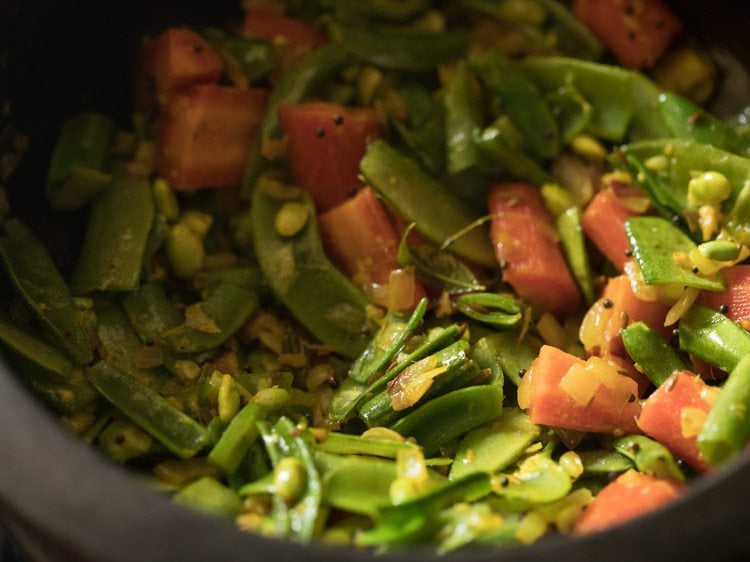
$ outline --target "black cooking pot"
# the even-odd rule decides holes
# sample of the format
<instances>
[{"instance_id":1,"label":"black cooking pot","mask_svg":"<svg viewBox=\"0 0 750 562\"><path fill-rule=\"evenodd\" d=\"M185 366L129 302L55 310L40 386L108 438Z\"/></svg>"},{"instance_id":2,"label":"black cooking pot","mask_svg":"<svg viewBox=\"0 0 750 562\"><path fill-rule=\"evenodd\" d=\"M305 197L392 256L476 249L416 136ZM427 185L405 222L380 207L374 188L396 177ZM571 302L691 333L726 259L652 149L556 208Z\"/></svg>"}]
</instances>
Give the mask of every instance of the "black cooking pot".
<instances>
[{"instance_id":1,"label":"black cooking pot","mask_svg":"<svg viewBox=\"0 0 750 562\"><path fill-rule=\"evenodd\" d=\"M0 365L0 517L32 559L78 561L304 560L334 562L367 559L370 554L353 550L291 544L236 531L230 524L178 508L63 430L54 416L18 382L10 368ZM126 119L130 93L128 69L139 35L172 24L221 24L237 15L237 0L204 2L141 0L0 0L0 137L0 181L14 155L28 149L10 182L13 207L43 236L61 268L70 261L66 241L76 237L76 220L43 211L40 193L52 145L63 117L79 109L96 109ZM474 549L447 556L444 560L573 561L592 559L623 560L750 560L750 535L745 528L750 517L750 459L744 458L721 473L698 481L685 496L667 508L617 528L581 539L551 538L529 548L502 550ZM722 69L723 87L711 108L725 116L750 103L750 49L746 49L750 13L743 0L710 3L680 0L673 5ZM385 556L379 560L434 560L436 555L424 550Z\"/></svg>"}]
</instances>

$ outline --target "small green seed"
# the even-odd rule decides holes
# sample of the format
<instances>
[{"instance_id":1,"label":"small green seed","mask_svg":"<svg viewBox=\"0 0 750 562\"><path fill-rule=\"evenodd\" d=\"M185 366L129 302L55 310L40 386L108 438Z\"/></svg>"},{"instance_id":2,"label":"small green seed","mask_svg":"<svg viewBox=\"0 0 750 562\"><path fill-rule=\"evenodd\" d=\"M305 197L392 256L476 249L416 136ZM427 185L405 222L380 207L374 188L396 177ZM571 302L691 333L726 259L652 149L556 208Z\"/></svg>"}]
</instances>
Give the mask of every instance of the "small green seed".
<instances>
[{"instance_id":1,"label":"small green seed","mask_svg":"<svg viewBox=\"0 0 750 562\"><path fill-rule=\"evenodd\" d=\"M547 17L547 13L544 7L541 3L533 2L529 2L526 0L507 0L499 5L504 18L516 23L526 24L538 27L542 25Z\"/></svg>"},{"instance_id":2,"label":"small green seed","mask_svg":"<svg viewBox=\"0 0 750 562\"><path fill-rule=\"evenodd\" d=\"M153 184L153 191L155 203L159 213L169 222L176 220L180 212L178 200L173 190L165 179L161 178L157 178Z\"/></svg>"},{"instance_id":3,"label":"small green seed","mask_svg":"<svg viewBox=\"0 0 750 562\"><path fill-rule=\"evenodd\" d=\"M227 423L232 420L239 410L240 404L240 396L232 376L227 374L223 374L219 388L218 399L218 405L219 417L222 422Z\"/></svg>"},{"instance_id":4,"label":"small green seed","mask_svg":"<svg viewBox=\"0 0 750 562\"><path fill-rule=\"evenodd\" d=\"M252 401L256 404L271 412L279 410L286 406L290 400L290 396L287 390L277 387L270 387L259 390L253 397Z\"/></svg>"},{"instance_id":5,"label":"small green seed","mask_svg":"<svg viewBox=\"0 0 750 562\"><path fill-rule=\"evenodd\" d=\"M209 214L198 211L185 211L179 221L189 228L194 233L200 237L204 238L213 224L214 217Z\"/></svg>"},{"instance_id":6,"label":"small green seed","mask_svg":"<svg viewBox=\"0 0 750 562\"><path fill-rule=\"evenodd\" d=\"M290 505L297 501L304 491L307 483L307 477L304 466L298 459L291 457L283 457L274 468L273 479L274 492L286 503Z\"/></svg>"},{"instance_id":7,"label":"small green seed","mask_svg":"<svg viewBox=\"0 0 750 562\"><path fill-rule=\"evenodd\" d=\"M168 233L166 241L166 249L167 257L171 267L172 272L176 277L185 279L192 276L201 270L205 254L205 249L202 239L189 228L183 224L179 223L172 226Z\"/></svg>"},{"instance_id":8,"label":"small green seed","mask_svg":"<svg viewBox=\"0 0 750 562\"><path fill-rule=\"evenodd\" d=\"M185 382L191 381L196 379L200 373L200 366L193 361L181 359L174 362L174 370L177 377L181 380Z\"/></svg>"},{"instance_id":9,"label":"small green seed","mask_svg":"<svg viewBox=\"0 0 750 562\"><path fill-rule=\"evenodd\" d=\"M732 192L732 187L728 180L722 173L714 171L707 171L691 179L688 184L688 204L693 208L697 208L703 205L718 205L730 196Z\"/></svg>"},{"instance_id":10,"label":"small green seed","mask_svg":"<svg viewBox=\"0 0 750 562\"><path fill-rule=\"evenodd\" d=\"M665 155L656 155L649 158L644 162L645 167L650 170L655 172L659 172L666 171L669 166L669 161Z\"/></svg>"},{"instance_id":11,"label":"small green seed","mask_svg":"<svg viewBox=\"0 0 750 562\"><path fill-rule=\"evenodd\" d=\"M729 261L734 260L739 256L740 248L737 244L724 240L715 240L700 244L698 247L699 252L708 259L719 261Z\"/></svg>"},{"instance_id":12,"label":"small green seed","mask_svg":"<svg viewBox=\"0 0 750 562\"><path fill-rule=\"evenodd\" d=\"M597 139L589 135L579 134L572 138L569 145L572 151L586 160L596 162L603 161L607 156L607 150Z\"/></svg>"},{"instance_id":13,"label":"small green seed","mask_svg":"<svg viewBox=\"0 0 750 562\"><path fill-rule=\"evenodd\" d=\"M109 424L101 433L98 438L98 444L110 458L118 462L123 462L141 455L149 451L153 443L152 437L130 422L123 420L116 420Z\"/></svg>"},{"instance_id":14,"label":"small green seed","mask_svg":"<svg viewBox=\"0 0 750 562\"><path fill-rule=\"evenodd\" d=\"M307 223L309 218L309 206L296 202L286 202L281 207L276 215L274 222L275 229L279 235L286 237L290 237L295 235L303 229Z\"/></svg>"},{"instance_id":15,"label":"small green seed","mask_svg":"<svg viewBox=\"0 0 750 562\"><path fill-rule=\"evenodd\" d=\"M83 311L91 311L94 307L94 303L93 299L86 297L74 297L74 303L76 310Z\"/></svg>"}]
</instances>

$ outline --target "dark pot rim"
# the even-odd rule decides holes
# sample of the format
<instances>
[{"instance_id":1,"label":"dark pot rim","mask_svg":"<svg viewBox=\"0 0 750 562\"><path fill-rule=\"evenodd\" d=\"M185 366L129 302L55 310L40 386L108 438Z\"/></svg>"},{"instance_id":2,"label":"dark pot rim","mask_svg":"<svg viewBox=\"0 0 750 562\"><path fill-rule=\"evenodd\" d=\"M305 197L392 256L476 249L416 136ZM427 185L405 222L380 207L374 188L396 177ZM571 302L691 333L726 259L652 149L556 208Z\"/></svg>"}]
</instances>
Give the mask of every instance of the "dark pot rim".
<instances>
[{"instance_id":1,"label":"dark pot rim","mask_svg":"<svg viewBox=\"0 0 750 562\"><path fill-rule=\"evenodd\" d=\"M347 562L371 557L369 552L315 545L304 546L241 532L225 521L204 516L171 503L166 496L153 492L124 468L115 465L67 431L53 415L17 379L8 366L0 364L0 447L6 459L0 472L0 505L19 533L18 539L30 550L54 560L88 561L175 560L185 561L258 559L270 562L293 559L334 562ZM608 561L676 559L683 556L690 559L737 560L750 554L750 536L737 530L750 514L750 458L744 457L721 472L699 479L681 499L658 511L620 527L581 538L553 537L532 546L506 549L475 548L448 555L443 559L482 562L493 560L523 561L538 560L571 561L606 557ZM434 552L423 549L380 556L380 560L398 562L436 559Z\"/></svg>"}]
</instances>

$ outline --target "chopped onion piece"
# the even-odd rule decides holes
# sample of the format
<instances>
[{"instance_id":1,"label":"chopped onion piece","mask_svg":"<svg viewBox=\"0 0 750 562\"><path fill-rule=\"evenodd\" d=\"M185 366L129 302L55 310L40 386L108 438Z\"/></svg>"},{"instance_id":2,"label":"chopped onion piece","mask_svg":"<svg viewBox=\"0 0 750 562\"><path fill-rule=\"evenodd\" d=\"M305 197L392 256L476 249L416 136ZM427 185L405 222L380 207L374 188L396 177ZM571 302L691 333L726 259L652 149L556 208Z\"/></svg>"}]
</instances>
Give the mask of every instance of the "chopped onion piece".
<instances>
[{"instance_id":1,"label":"chopped onion piece","mask_svg":"<svg viewBox=\"0 0 750 562\"><path fill-rule=\"evenodd\" d=\"M590 403L601 383L597 378L591 376L591 373L587 372L584 366L577 363L570 367L570 368L560 381L559 386L578 403L582 406L586 406Z\"/></svg>"},{"instance_id":2,"label":"chopped onion piece","mask_svg":"<svg viewBox=\"0 0 750 562\"><path fill-rule=\"evenodd\" d=\"M687 438L697 437L701 431L708 414L708 412L700 408L690 407L683 407L680 412L681 433L682 437Z\"/></svg>"},{"instance_id":3,"label":"chopped onion piece","mask_svg":"<svg viewBox=\"0 0 750 562\"><path fill-rule=\"evenodd\" d=\"M684 316L691 307L701 292L695 288L689 287L684 289L682 296L677 301L670 309L667 314L665 320L664 325L669 326L675 323Z\"/></svg>"}]
</instances>

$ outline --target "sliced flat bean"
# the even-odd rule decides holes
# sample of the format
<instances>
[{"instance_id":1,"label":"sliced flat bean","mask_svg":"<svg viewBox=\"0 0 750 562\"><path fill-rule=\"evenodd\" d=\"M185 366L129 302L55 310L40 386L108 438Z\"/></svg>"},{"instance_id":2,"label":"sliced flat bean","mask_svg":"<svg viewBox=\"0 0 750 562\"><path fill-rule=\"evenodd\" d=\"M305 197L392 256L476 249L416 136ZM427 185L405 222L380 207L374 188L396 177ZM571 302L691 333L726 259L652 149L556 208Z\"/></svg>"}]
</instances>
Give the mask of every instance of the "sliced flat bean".
<instances>
[{"instance_id":1,"label":"sliced flat bean","mask_svg":"<svg viewBox=\"0 0 750 562\"><path fill-rule=\"evenodd\" d=\"M241 462L256 440L258 436L257 422L265 419L266 411L261 407L253 403L249 403L233 418L208 456L208 461L213 465L218 467L226 474L232 474L236 472Z\"/></svg>"},{"instance_id":2,"label":"sliced flat bean","mask_svg":"<svg viewBox=\"0 0 750 562\"><path fill-rule=\"evenodd\" d=\"M369 382L375 375L386 368L388 364L399 351L407 340L420 324L425 313L428 303L427 298L422 298L409 318L396 313L389 314L382 326L370 342L362 354L354 362L348 372L348 376L359 383Z\"/></svg>"},{"instance_id":3,"label":"sliced flat bean","mask_svg":"<svg viewBox=\"0 0 750 562\"><path fill-rule=\"evenodd\" d=\"M451 482L421 496L399 505L385 507L380 510L377 525L372 529L360 534L356 542L361 546L374 546L408 544L429 538L434 532L438 523L437 514L443 509L449 507L457 502L471 502L490 494L491 488L489 476L483 473L475 473L464 478Z\"/></svg>"},{"instance_id":4,"label":"sliced flat bean","mask_svg":"<svg viewBox=\"0 0 750 562\"><path fill-rule=\"evenodd\" d=\"M639 72L633 72L633 88L634 112L627 136L629 141L638 141L650 139L669 138L672 134L662 116L659 99L662 89L648 78Z\"/></svg>"},{"instance_id":5,"label":"sliced flat bean","mask_svg":"<svg viewBox=\"0 0 750 562\"><path fill-rule=\"evenodd\" d=\"M651 285L675 285L715 291L721 291L726 287L723 278L719 273L712 277L703 276L684 267L675 261L673 254L677 252L688 253L698 247L691 239L669 221L661 217L641 216L632 218L626 221L625 228L634 256L646 284Z\"/></svg>"},{"instance_id":6,"label":"sliced flat bean","mask_svg":"<svg viewBox=\"0 0 750 562\"><path fill-rule=\"evenodd\" d=\"M594 289L585 238L582 231L580 210L576 207L572 207L559 215L556 221L557 230L560 236L561 243L572 272L584 296L589 304L594 303Z\"/></svg>"},{"instance_id":7,"label":"sliced flat bean","mask_svg":"<svg viewBox=\"0 0 750 562\"><path fill-rule=\"evenodd\" d=\"M449 293L468 291L480 291L485 289L478 279L475 273L455 256L430 244L421 244L410 246L407 242L408 236L414 226L413 222L408 226L401 239L397 256L398 263L402 266L413 266L419 278L425 280Z\"/></svg>"},{"instance_id":8,"label":"sliced flat bean","mask_svg":"<svg viewBox=\"0 0 750 562\"><path fill-rule=\"evenodd\" d=\"M345 379L331 400L330 411L333 418L337 420L345 420L353 410L361 406L364 400L381 392L386 388L388 382L397 376L406 368L440 349L448 346L457 340L463 331L456 325L451 325L447 327L437 327L429 331L424 342L405 357L369 386L365 384L358 383L349 378Z\"/></svg>"},{"instance_id":9,"label":"sliced flat bean","mask_svg":"<svg viewBox=\"0 0 750 562\"><path fill-rule=\"evenodd\" d=\"M673 137L692 140L747 157L749 145L730 125L712 115L706 110L677 94L670 92L664 92L659 98L661 114Z\"/></svg>"},{"instance_id":10,"label":"sliced flat bean","mask_svg":"<svg viewBox=\"0 0 750 562\"><path fill-rule=\"evenodd\" d=\"M447 154L447 171L451 174L456 174L475 167L478 163L478 153L472 138L474 128L478 128L481 124L480 102L478 85L466 61L461 61L456 64L451 78L446 87L443 99L445 111L445 131Z\"/></svg>"},{"instance_id":11,"label":"sliced flat bean","mask_svg":"<svg viewBox=\"0 0 750 562\"><path fill-rule=\"evenodd\" d=\"M472 348L470 356L481 368L490 368L493 374L491 381L499 384L506 376L516 387L520 382L521 373L529 369L532 362L537 356L542 342L533 336L527 335L521 340L516 332L500 332L490 334L480 339Z\"/></svg>"},{"instance_id":12,"label":"sliced flat bean","mask_svg":"<svg viewBox=\"0 0 750 562\"><path fill-rule=\"evenodd\" d=\"M88 112L74 115L66 120L63 124L51 158L46 184L46 197L51 206L58 209L76 209L81 207L106 186L112 179L109 168L111 146L116 130L116 125L111 119L99 114Z\"/></svg>"},{"instance_id":13,"label":"sliced flat bean","mask_svg":"<svg viewBox=\"0 0 750 562\"><path fill-rule=\"evenodd\" d=\"M607 476L624 472L634 467L633 462L627 457L618 452L614 451L597 450L595 451L582 451L578 454L581 459L585 473L597 476Z\"/></svg>"},{"instance_id":14,"label":"sliced flat bean","mask_svg":"<svg viewBox=\"0 0 750 562\"><path fill-rule=\"evenodd\" d=\"M670 195L683 209L688 207L687 186L696 171L715 171L725 175L732 187L733 193L724 205L724 209L730 209L743 186L750 180L750 160L709 145L687 140L669 139L646 140L633 143L621 147L622 154L632 154L642 163L654 156L666 156L668 165L667 169L659 173L659 177ZM612 163L617 164L619 158L616 154Z\"/></svg>"},{"instance_id":15,"label":"sliced flat bean","mask_svg":"<svg viewBox=\"0 0 750 562\"><path fill-rule=\"evenodd\" d=\"M302 463L306 476L305 490L293 505L289 505L276 493L273 498L273 515L278 535L294 539L304 543L309 542L313 537L323 494L321 479L309 446L292 421L282 416L271 431L263 422L258 423L268 452L274 466L278 465L283 458L291 457Z\"/></svg>"},{"instance_id":16,"label":"sliced flat bean","mask_svg":"<svg viewBox=\"0 0 750 562\"><path fill-rule=\"evenodd\" d=\"M616 451L632 460L638 470L644 473L660 478L667 478L679 481L684 481L685 477L676 462L671 452L665 447L656 441L641 435L630 435L617 439L613 444Z\"/></svg>"},{"instance_id":17,"label":"sliced flat bean","mask_svg":"<svg viewBox=\"0 0 750 562\"><path fill-rule=\"evenodd\" d=\"M498 418L487 426L470 431L462 440L451 467L450 479L454 480L475 472L482 472L493 474L506 468L518 460L521 456L540 434L540 428L529 421L528 415L519 409L506 407Z\"/></svg>"},{"instance_id":18,"label":"sliced flat bean","mask_svg":"<svg viewBox=\"0 0 750 562\"><path fill-rule=\"evenodd\" d=\"M209 435L204 427L171 405L159 394L147 386L140 383L128 374L106 362L102 361L87 369L87 374L91 382L108 400L142 428L180 458L189 458L194 456L209 444Z\"/></svg>"},{"instance_id":19,"label":"sliced flat bean","mask_svg":"<svg viewBox=\"0 0 750 562\"><path fill-rule=\"evenodd\" d=\"M315 459L319 467L325 464L325 469L321 468L323 487L323 502L327 505L350 512L376 517L380 510L391 504L390 487L398 476L396 463L390 460L358 457L349 455L342 456L316 452Z\"/></svg>"},{"instance_id":20,"label":"sliced flat bean","mask_svg":"<svg viewBox=\"0 0 750 562\"><path fill-rule=\"evenodd\" d=\"M456 298L456 308L466 316L484 324L488 324L498 329L508 329L516 327L523 321L523 305L512 295L500 293L469 293Z\"/></svg>"},{"instance_id":21,"label":"sliced flat bean","mask_svg":"<svg viewBox=\"0 0 750 562\"><path fill-rule=\"evenodd\" d=\"M700 434L697 439L699 448L709 462L715 465L721 465L740 454L746 446L750 435L750 355L746 354L731 371L707 417Z\"/></svg>"},{"instance_id":22,"label":"sliced flat bean","mask_svg":"<svg viewBox=\"0 0 750 562\"><path fill-rule=\"evenodd\" d=\"M559 129L551 110L536 85L517 69L514 63L496 51L490 51L471 61L472 65L480 79L491 95L497 99L500 105L523 135L534 154L541 158L552 158L560 151Z\"/></svg>"},{"instance_id":23,"label":"sliced flat bean","mask_svg":"<svg viewBox=\"0 0 750 562\"><path fill-rule=\"evenodd\" d=\"M681 320L679 326L679 341L680 349L718 367L727 372L731 372L737 365L742 358L750 354L750 335L724 315L701 305L693 305Z\"/></svg>"},{"instance_id":24,"label":"sliced flat bean","mask_svg":"<svg viewBox=\"0 0 750 562\"><path fill-rule=\"evenodd\" d=\"M84 328L78 317L71 293L54 264L47 250L28 228L18 221L10 220L5 223L6 236L0 237L0 262L17 293L26 302L37 318L63 349L67 350L74 360L80 365L90 363L93 358L92 346Z\"/></svg>"},{"instance_id":25,"label":"sliced flat bean","mask_svg":"<svg viewBox=\"0 0 750 562\"><path fill-rule=\"evenodd\" d=\"M392 204L407 221L415 223L418 230L428 238L439 244L452 239L480 218L470 207L455 196L442 185L422 171L416 163L401 154L382 140L377 140L370 145L360 164L360 169L367 180L385 200ZM495 260L486 225L481 225L467 231L448 246L449 251L483 266L495 267Z\"/></svg>"},{"instance_id":26,"label":"sliced flat bean","mask_svg":"<svg viewBox=\"0 0 750 562\"><path fill-rule=\"evenodd\" d=\"M143 341L162 341L165 332L176 327L182 323L182 316L169 298L163 284L155 282L142 284L137 290L123 294L120 302L133 327Z\"/></svg>"},{"instance_id":27,"label":"sliced flat bean","mask_svg":"<svg viewBox=\"0 0 750 562\"><path fill-rule=\"evenodd\" d=\"M449 31L438 34L433 33L399 32L362 27L340 23L334 23L329 26L329 33L340 49L347 51L357 58L373 65L392 70L424 72L434 69L439 65L460 58L465 52L468 46L468 38L464 33Z\"/></svg>"},{"instance_id":28,"label":"sliced flat bean","mask_svg":"<svg viewBox=\"0 0 750 562\"><path fill-rule=\"evenodd\" d=\"M407 442L402 442L384 439L380 439L364 438L359 436L346 434L338 432L329 432L323 440L318 442L315 446L315 450L340 455L366 455L390 458L395 459L399 450L406 448L415 448L414 444Z\"/></svg>"},{"instance_id":29,"label":"sliced flat bean","mask_svg":"<svg viewBox=\"0 0 750 562\"><path fill-rule=\"evenodd\" d=\"M668 187L660 176L653 172L645 166L643 162L633 155L625 152L624 157L625 167L636 180L645 193L649 196L654 206L660 213L666 217L670 217L675 216L679 217L684 208L676 198L672 196Z\"/></svg>"},{"instance_id":30,"label":"sliced flat bean","mask_svg":"<svg viewBox=\"0 0 750 562\"><path fill-rule=\"evenodd\" d=\"M406 437L414 437L423 448L427 456L433 455L444 445L451 440L498 417L502 410L502 388L495 385L486 385L460 389L431 400L394 424L393 429Z\"/></svg>"},{"instance_id":31,"label":"sliced flat bean","mask_svg":"<svg viewBox=\"0 0 750 562\"><path fill-rule=\"evenodd\" d=\"M4 317L0 315L0 340L10 356L19 367L17 371L33 388L58 410L66 414L78 411L96 399L98 393L85 377L82 370L75 365L68 356L16 327Z\"/></svg>"},{"instance_id":32,"label":"sliced flat bean","mask_svg":"<svg viewBox=\"0 0 750 562\"><path fill-rule=\"evenodd\" d=\"M445 369L445 371L437 377L432 387L424 396L424 399L439 388L439 383L450 380L459 375L459 369L467 360L468 343L459 341L429 356L406 367L398 376L402 376L410 370L415 373L427 372L436 369ZM374 427L389 424L400 415L393 409L390 390L383 390L362 405L359 411L361 417L369 427Z\"/></svg>"},{"instance_id":33,"label":"sliced flat bean","mask_svg":"<svg viewBox=\"0 0 750 562\"><path fill-rule=\"evenodd\" d=\"M724 226L730 233L732 237L738 242L746 245L750 245L750 181L747 180L738 194L735 203L727 214L724 222Z\"/></svg>"},{"instance_id":34,"label":"sliced flat bean","mask_svg":"<svg viewBox=\"0 0 750 562\"><path fill-rule=\"evenodd\" d=\"M244 324L247 319L259 307L259 298L255 290L259 283L258 271L248 267L238 267L225 270L206 272L198 277L197 282L204 299L191 307L200 307L199 314L205 319L206 327L198 330L187 318L185 322L164 332L162 336L173 350L180 353L197 353L218 347L227 340Z\"/></svg>"},{"instance_id":35,"label":"sliced flat bean","mask_svg":"<svg viewBox=\"0 0 750 562\"><path fill-rule=\"evenodd\" d=\"M210 476L204 476L181 489L173 498L176 503L192 508L207 514L220 517L231 518L235 516L241 511L242 501L236 493Z\"/></svg>"},{"instance_id":36,"label":"sliced flat bean","mask_svg":"<svg viewBox=\"0 0 750 562\"><path fill-rule=\"evenodd\" d=\"M110 185L95 198L91 206L85 241L71 281L71 288L74 294L82 294L94 291L124 291L135 290L139 285L144 254L154 215L154 202L150 183L145 179L118 174Z\"/></svg>"},{"instance_id":37,"label":"sliced flat bean","mask_svg":"<svg viewBox=\"0 0 750 562\"><path fill-rule=\"evenodd\" d=\"M591 121L592 109L591 105L573 86L567 85L547 94L545 98L557 119L562 144L567 145L575 136L584 132Z\"/></svg>"},{"instance_id":38,"label":"sliced flat bean","mask_svg":"<svg viewBox=\"0 0 750 562\"><path fill-rule=\"evenodd\" d=\"M675 371L685 370L686 366L675 350L664 338L661 334L643 322L637 322L630 325L621 332L622 339L627 351L630 356L654 385L659 386Z\"/></svg>"},{"instance_id":39,"label":"sliced flat bean","mask_svg":"<svg viewBox=\"0 0 750 562\"><path fill-rule=\"evenodd\" d=\"M144 346L117 302L102 302L97 305L97 334L104 356L109 363L131 375L141 383L158 389L172 377L160 366L148 368L141 367L135 362L136 351Z\"/></svg>"},{"instance_id":40,"label":"sliced flat bean","mask_svg":"<svg viewBox=\"0 0 750 562\"><path fill-rule=\"evenodd\" d=\"M616 142L622 140L626 133L634 112L633 89L633 73L618 67L563 57L543 57L531 56L520 63L524 73L544 92L551 92L562 86L571 85L592 105L592 113L588 131L595 136Z\"/></svg>"},{"instance_id":41,"label":"sliced flat bean","mask_svg":"<svg viewBox=\"0 0 750 562\"><path fill-rule=\"evenodd\" d=\"M368 324L366 313L367 299L328 259L322 247L311 198L300 191L295 200L309 207L311 218L302 230L293 237L284 237L276 233L273 222L279 208L284 202L258 188L253 195L252 210L255 248L260 267L276 295L292 313L314 336L340 353L349 357L357 357L366 348Z\"/></svg>"},{"instance_id":42,"label":"sliced flat bean","mask_svg":"<svg viewBox=\"0 0 750 562\"><path fill-rule=\"evenodd\" d=\"M572 488L572 480L568 472L543 452L537 454L522 461L517 471L512 474L512 478L508 477L501 479L501 486L493 491L514 505L518 507L524 506L529 507L558 500L568 494Z\"/></svg>"},{"instance_id":43,"label":"sliced flat bean","mask_svg":"<svg viewBox=\"0 0 750 562\"><path fill-rule=\"evenodd\" d=\"M522 152L519 148L515 147L505 139L501 130L494 126L490 126L481 132L475 131L474 142L487 161L500 167L501 171L516 179L523 180L535 185L554 182L554 180L534 159Z\"/></svg>"}]
</instances>

